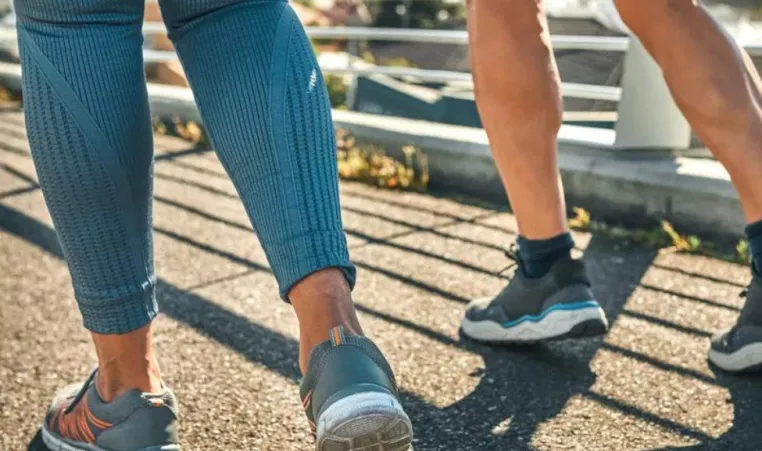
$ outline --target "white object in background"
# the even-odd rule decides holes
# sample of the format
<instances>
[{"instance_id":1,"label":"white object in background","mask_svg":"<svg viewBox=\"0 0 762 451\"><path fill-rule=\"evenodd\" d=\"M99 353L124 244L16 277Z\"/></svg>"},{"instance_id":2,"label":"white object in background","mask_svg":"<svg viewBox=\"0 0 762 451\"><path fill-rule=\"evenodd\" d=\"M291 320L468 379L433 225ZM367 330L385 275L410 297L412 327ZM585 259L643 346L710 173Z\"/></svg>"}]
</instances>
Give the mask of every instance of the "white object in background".
<instances>
[{"instance_id":1,"label":"white object in background","mask_svg":"<svg viewBox=\"0 0 762 451\"><path fill-rule=\"evenodd\" d=\"M691 129L687 121L673 100L663 76L662 71L637 38L632 36L629 49L625 59L622 83L622 96L618 110L618 119L616 125L616 139L614 147L620 149L689 149L691 138Z\"/></svg>"},{"instance_id":2,"label":"white object in background","mask_svg":"<svg viewBox=\"0 0 762 451\"><path fill-rule=\"evenodd\" d=\"M4 17L1 22L4 24L9 25L15 25L16 18L12 0L9 3L11 13Z\"/></svg>"}]
</instances>

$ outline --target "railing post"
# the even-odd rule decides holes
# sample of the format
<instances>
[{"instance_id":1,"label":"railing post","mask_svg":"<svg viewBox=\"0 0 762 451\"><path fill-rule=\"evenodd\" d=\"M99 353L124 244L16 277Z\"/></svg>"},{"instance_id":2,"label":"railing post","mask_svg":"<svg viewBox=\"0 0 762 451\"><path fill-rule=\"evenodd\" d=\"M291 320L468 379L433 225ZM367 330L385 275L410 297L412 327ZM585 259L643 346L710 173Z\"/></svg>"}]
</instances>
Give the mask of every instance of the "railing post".
<instances>
[{"instance_id":1,"label":"railing post","mask_svg":"<svg viewBox=\"0 0 762 451\"><path fill-rule=\"evenodd\" d=\"M687 121L676 105L663 78L662 71L637 38L633 36L626 56L622 84L623 93L619 105L616 132L615 148L620 149L634 148L647 149L686 149L690 146L691 136L691 129Z\"/></svg>"},{"instance_id":2,"label":"railing post","mask_svg":"<svg viewBox=\"0 0 762 451\"><path fill-rule=\"evenodd\" d=\"M348 108L353 108L355 100L358 82L358 76L352 73L351 78L347 91L346 99L345 101ZM349 39L348 44L348 66L351 70L356 65L354 60L356 54L359 58L360 46L356 39Z\"/></svg>"}]
</instances>

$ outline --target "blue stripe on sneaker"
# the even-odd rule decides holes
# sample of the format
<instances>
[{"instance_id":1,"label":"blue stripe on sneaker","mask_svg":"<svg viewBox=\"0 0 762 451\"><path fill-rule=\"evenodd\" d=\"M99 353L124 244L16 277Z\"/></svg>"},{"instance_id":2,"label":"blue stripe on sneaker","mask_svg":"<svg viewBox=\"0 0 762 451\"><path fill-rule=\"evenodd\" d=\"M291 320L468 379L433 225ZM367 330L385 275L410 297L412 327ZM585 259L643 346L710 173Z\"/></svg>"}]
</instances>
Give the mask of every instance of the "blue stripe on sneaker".
<instances>
[{"instance_id":1,"label":"blue stripe on sneaker","mask_svg":"<svg viewBox=\"0 0 762 451\"><path fill-rule=\"evenodd\" d=\"M505 328L510 328L527 321L536 323L542 320L551 313L555 311L574 311L589 308L601 308L597 301L590 300L588 301L582 301L573 303L557 304L549 308L538 315L526 315L512 321L504 323L502 326Z\"/></svg>"}]
</instances>

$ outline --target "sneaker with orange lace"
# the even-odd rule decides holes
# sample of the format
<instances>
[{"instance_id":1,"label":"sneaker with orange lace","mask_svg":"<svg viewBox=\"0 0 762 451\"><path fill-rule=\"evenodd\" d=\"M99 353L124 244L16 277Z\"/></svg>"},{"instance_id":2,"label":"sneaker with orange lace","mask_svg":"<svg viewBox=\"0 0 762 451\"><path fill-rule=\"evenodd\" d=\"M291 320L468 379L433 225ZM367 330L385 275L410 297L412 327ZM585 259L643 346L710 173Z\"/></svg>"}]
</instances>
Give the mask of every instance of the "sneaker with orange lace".
<instances>
[{"instance_id":1,"label":"sneaker with orange lace","mask_svg":"<svg viewBox=\"0 0 762 451\"><path fill-rule=\"evenodd\" d=\"M130 390L108 403L104 402L96 390L94 382L96 372L93 372L84 384L74 384L59 391L50 407L41 430L43 440L50 451L180 451L178 436L178 414L176 398L170 389L165 386L160 393L144 393L137 390Z\"/></svg>"}]
</instances>

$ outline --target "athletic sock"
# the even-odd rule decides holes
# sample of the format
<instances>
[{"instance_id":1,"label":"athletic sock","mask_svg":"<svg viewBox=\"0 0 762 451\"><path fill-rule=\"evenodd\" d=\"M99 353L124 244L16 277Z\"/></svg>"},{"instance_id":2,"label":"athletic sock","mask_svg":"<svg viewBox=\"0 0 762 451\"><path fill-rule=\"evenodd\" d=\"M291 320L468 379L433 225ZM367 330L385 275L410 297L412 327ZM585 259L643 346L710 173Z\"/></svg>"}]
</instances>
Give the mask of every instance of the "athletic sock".
<instances>
[{"instance_id":1,"label":"athletic sock","mask_svg":"<svg viewBox=\"0 0 762 451\"><path fill-rule=\"evenodd\" d=\"M757 274L762 275L762 221L758 221L747 226L745 232L749 242L749 246L752 262L752 266Z\"/></svg>"},{"instance_id":2,"label":"athletic sock","mask_svg":"<svg viewBox=\"0 0 762 451\"><path fill-rule=\"evenodd\" d=\"M542 240L531 240L521 236L518 237L517 242L519 250L518 254L524 275L529 278L540 278L546 275L554 263L561 258L570 257L570 252L574 245L574 241L570 234L566 232L551 238Z\"/></svg>"}]
</instances>

